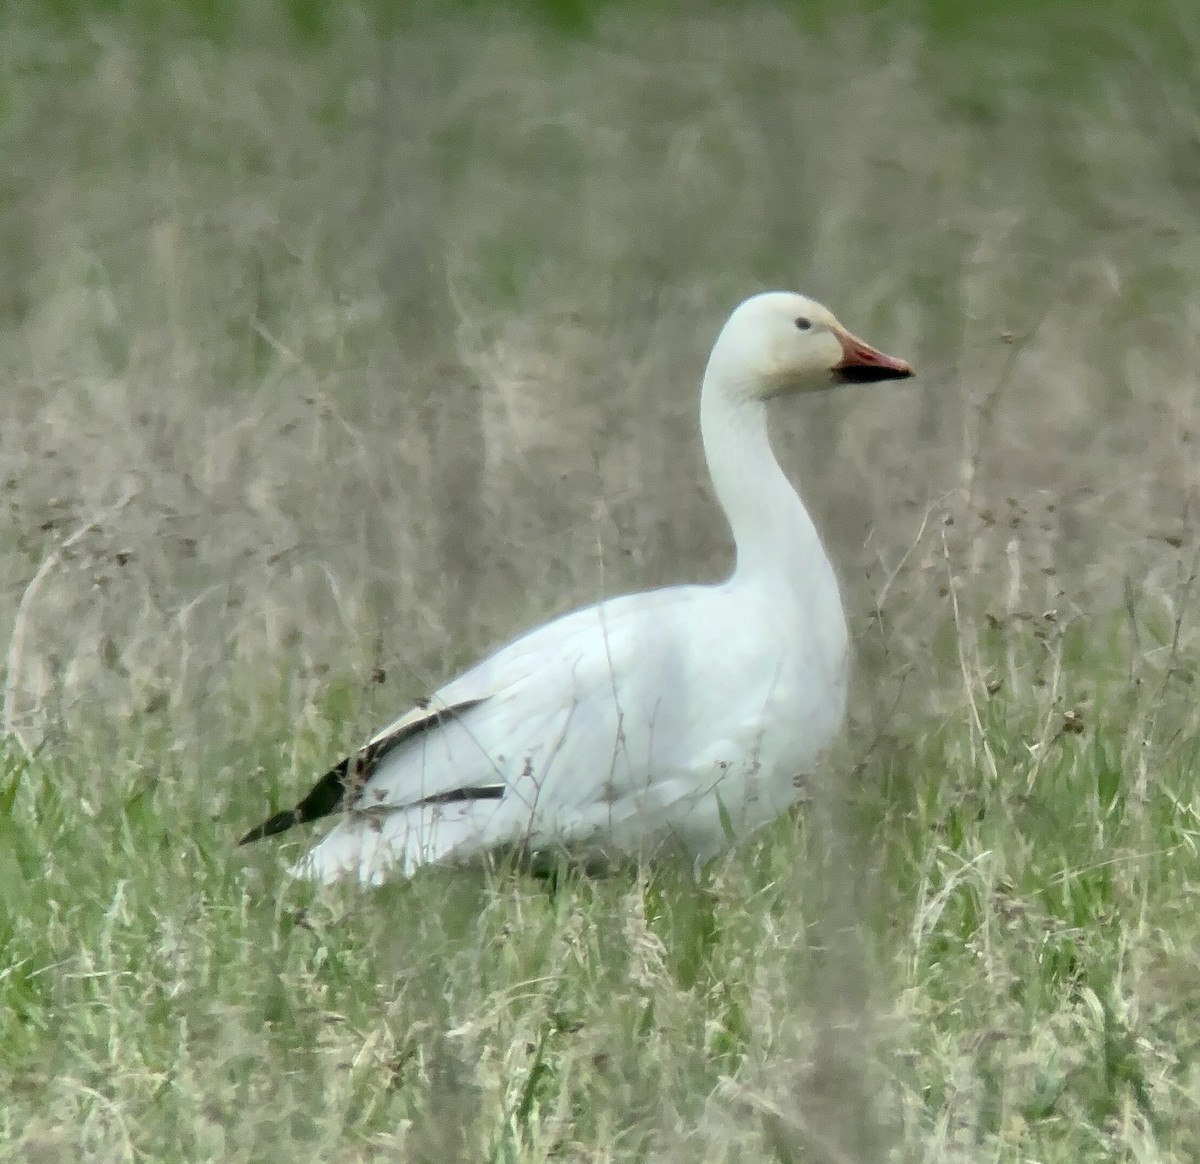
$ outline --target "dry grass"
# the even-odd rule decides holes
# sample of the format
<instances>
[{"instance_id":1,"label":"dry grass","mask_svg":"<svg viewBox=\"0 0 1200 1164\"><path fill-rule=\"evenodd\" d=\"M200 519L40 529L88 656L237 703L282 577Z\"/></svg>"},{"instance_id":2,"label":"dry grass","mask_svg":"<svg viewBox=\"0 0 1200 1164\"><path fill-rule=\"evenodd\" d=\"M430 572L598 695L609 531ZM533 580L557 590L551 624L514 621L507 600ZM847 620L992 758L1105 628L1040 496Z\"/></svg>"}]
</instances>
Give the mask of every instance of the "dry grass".
<instances>
[{"instance_id":1,"label":"dry grass","mask_svg":"<svg viewBox=\"0 0 1200 1164\"><path fill-rule=\"evenodd\" d=\"M983 1160L1192 1160L1199 1143L1194 1020L1181 1012L1200 938L1188 907L1195 838L1196 497L1200 432L1200 70L1133 25L1083 42L1014 24L947 47L895 22L848 20L817 38L767 7L711 18L613 14L586 43L567 42L513 18L428 17L383 30L350 5L330 45L301 51L265 25L240 28L227 44L149 40L114 22L59 36L14 20L4 32L0 302L5 530L0 542L0 624L10 628L3 715L12 743L0 848L11 882L0 990L11 990L0 1151L22 1159L496 1158L869 1159ZM857 790L835 831L866 871L852 907L836 894L848 865L799 824L721 865L703 891L662 876L545 893L506 876L313 902L282 885L269 850L247 871L224 843L380 718L486 647L550 613L613 591L721 574L730 550L698 458L695 387L708 345L732 302L766 285L803 289L922 371L915 386L840 394L779 411L776 443L826 530L854 616L860 683L848 746L831 773ZM1200 22L1181 11L1170 43L1200 46Z\"/></svg>"}]
</instances>

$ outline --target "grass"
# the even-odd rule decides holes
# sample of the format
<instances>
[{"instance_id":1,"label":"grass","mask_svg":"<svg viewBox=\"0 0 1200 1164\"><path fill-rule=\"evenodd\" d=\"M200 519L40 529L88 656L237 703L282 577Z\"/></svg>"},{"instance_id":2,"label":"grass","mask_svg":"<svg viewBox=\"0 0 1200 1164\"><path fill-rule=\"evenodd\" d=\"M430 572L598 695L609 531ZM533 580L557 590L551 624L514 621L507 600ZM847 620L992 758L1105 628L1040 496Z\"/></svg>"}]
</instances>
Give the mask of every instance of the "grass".
<instances>
[{"instance_id":1,"label":"grass","mask_svg":"<svg viewBox=\"0 0 1200 1164\"><path fill-rule=\"evenodd\" d=\"M298 4L311 36L264 9L200 5L213 28L147 24L149 9L6 14L0 57L0 361L5 387L0 625L7 627L0 812L0 1158L18 1160L368 1160L1193 1161L1200 1155L1195 874L1199 822L1195 520L1199 264L1196 17L1177 10L996 9L957 24L944 6L807 20L768 6L691 17L610 5L567 36L525 10L414 14L401 27L348 3L330 21ZM779 410L777 446L818 516L843 580L858 654L852 723L807 808L696 874L670 864L593 881L565 872L549 887L504 867L424 871L409 884L318 892L285 879L288 843L234 851L233 839L372 727L497 640L600 593L720 574L730 551L703 483L695 430L695 381L715 328L733 300L764 285L801 287L922 371L917 387L838 395Z\"/></svg>"}]
</instances>

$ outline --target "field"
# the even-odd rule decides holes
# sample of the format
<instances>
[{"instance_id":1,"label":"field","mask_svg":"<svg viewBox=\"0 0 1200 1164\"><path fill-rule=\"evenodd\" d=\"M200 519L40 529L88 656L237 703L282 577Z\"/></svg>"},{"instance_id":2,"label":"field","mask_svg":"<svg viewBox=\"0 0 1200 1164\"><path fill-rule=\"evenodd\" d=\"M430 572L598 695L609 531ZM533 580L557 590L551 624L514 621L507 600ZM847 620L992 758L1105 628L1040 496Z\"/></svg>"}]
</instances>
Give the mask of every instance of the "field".
<instances>
[{"instance_id":1,"label":"field","mask_svg":"<svg viewBox=\"0 0 1200 1164\"><path fill-rule=\"evenodd\" d=\"M1180 4L849 6L428 6L197 3L16 6L0 14L0 638L5 654L0 792L0 1159L18 1161L428 1161L1193 1162L1200 1158L1200 535L1200 9ZM285 877L295 841L235 849L233 841L391 715L492 645L560 610L618 591L722 576L732 548L705 479L696 429L696 384L717 326L738 298L768 286L806 290L868 339L914 362L919 378L779 405L775 448L815 513L841 578L857 654L851 722L805 807L699 873L669 864L548 885L505 867L424 871L408 884L317 891Z\"/></svg>"}]
</instances>

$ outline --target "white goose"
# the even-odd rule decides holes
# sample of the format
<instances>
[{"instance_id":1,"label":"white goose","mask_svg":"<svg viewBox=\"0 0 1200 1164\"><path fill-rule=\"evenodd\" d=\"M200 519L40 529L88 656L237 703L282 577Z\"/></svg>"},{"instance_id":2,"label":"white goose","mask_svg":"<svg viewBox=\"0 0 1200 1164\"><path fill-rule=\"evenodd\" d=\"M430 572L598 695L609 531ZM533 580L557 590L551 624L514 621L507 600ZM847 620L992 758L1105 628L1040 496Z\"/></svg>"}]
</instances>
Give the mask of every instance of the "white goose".
<instances>
[{"instance_id":1,"label":"white goose","mask_svg":"<svg viewBox=\"0 0 1200 1164\"><path fill-rule=\"evenodd\" d=\"M846 691L848 637L837 582L810 516L772 454L767 431L766 400L833 383L909 378L914 369L855 338L822 305L794 293L765 293L742 302L721 330L706 367L701 396L701 429L707 465L736 542L736 568L722 584L681 586L617 597L558 618L511 642L386 727L359 752L327 773L295 808L272 817L242 837L243 844L337 811L338 822L291 872L328 882L350 872L368 884L426 864L508 847L537 856L563 849L575 856L647 852L666 841L680 842L699 858L718 851L731 830L741 834L772 820L797 798L797 782L841 729Z\"/></svg>"}]
</instances>

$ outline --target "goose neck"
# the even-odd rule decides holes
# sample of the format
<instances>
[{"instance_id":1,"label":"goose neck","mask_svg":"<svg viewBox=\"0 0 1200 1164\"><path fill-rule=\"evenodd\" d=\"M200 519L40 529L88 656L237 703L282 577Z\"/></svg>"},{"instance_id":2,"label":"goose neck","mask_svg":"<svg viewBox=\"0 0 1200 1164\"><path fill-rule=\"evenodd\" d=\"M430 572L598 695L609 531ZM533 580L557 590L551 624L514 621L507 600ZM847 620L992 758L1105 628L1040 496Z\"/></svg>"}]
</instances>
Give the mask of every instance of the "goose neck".
<instances>
[{"instance_id":1,"label":"goose neck","mask_svg":"<svg viewBox=\"0 0 1200 1164\"><path fill-rule=\"evenodd\" d=\"M701 431L705 455L717 497L729 521L736 548L736 565L732 581L795 584L826 563L824 549L806 508L777 462L769 440L766 405L739 384L729 382L711 369L706 375L701 398Z\"/></svg>"}]
</instances>

